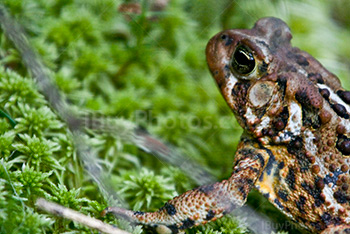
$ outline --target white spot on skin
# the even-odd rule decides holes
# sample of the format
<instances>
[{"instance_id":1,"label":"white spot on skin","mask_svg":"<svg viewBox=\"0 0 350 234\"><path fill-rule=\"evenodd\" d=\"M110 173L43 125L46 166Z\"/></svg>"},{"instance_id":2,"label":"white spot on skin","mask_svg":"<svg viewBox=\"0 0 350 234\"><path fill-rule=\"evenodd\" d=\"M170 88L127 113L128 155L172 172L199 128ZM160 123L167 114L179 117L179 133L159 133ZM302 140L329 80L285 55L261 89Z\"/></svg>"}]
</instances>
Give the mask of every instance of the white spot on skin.
<instances>
[{"instance_id":1,"label":"white spot on skin","mask_svg":"<svg viewBox=\"0 0 350 234\"><path fill-rule=\"evenodd\" d=\"M227 65L229 65L230 61L229 59L228 61L228 59L224 57L222 60L222 64Z\"/></svg>"},{"instance_id":2,"label":"white spot on skin","mask_svg":"<svg viewBox=\"0 0 350 234\"><path fill-rule=\"evenodd\" d=\"M271 99L271 103L272 103L269 109L272 110L278 110L280 109L282 104L281 101L280 93L276 93Z\"/></svg>"},{"instance_id":3,"label":"white spot on skin","mask_svg":"<svg viewBox=\"0 0 350 234\"><path fill-rule=\"evenodd\" d=\"M324 178L329 170L328 169L326 170L324 166L324 162L320 161L323 160L319 157L315 157L315 164L313 165L318 165L320 168L319 176L320 175Z\"/></svg>"},{"instance_id":4,"label":"white spot on skin","mask_svg":"<svg viewBox=\"0 0 350 234\"><path fill-rule=\"evenodd\" d=\"M295 102L291 102L289 110L290 112L290 116L288 121L287 130L291 131L293 134L294 135L299 135L301 130L302 122L302 110L300 106L300 105Z\"/></svg>"},{"instance_id":5,"label":"white spot on skin","mask_svg":"<svg viewBox=\"0 0 350 234\"><path fill-rule=\"evenodd\" d=\"M349 132L350 131L350 127L349 120L341 118L340 117L340 122L342 126L345 126L346 132Z\"/></svg>"},{"instance_id":6,"label":"white spot on skin","mask_svg":"<svg viewBox=\"0 0 350 234\"><path fill-rule=\"evenodd\" d=\"M247 107L247 110L245 114L244 115L244 116L249 124L254 124L257 120L258 119L256 115L254 114L252 109L249 107Z\"/></svg>"},{"instance_id":7,"label":"white spot on skin","mask_svg":"<svg viewBox=\"0 0 350 234\"><path fill-rule=\"evenodd\" d=\"M257 127L257 129L260 129L261 130L270 126L270 118L271 117L267 116L263 118L261 122Z\"/></svg>"},{"instance_id":8,"label":"white spot on skin","mask_svg":"<svg viewBox=\"0 0 350 234\"><path fill-rule=\"evenodd\" d=\"M300 135L301 131L302 123L302 110L299 104L295 102L291 102L289 109L290 117L289 115L288 123L286 127L283 132L279 133L278 136L279 138L275 141L278 142L287 142L291 140L291 136L295 136Z\"/></svg>"},{"instance_id":9,"label":"white spot on skin","mask_svg":"<svg viewBox=\"0 0 350 234\"><path fill-rule=\"evenodd\" d=\"M232 90L237 82L238 80L230 71L230 76L225 80L225 84L222 89L222 93L228 104L231 108L232 109L234 104L232 96ZM228 66L230 66L230 60L224 57L221 61L223 67Z\"/></svg>"},{"instance_id":10,"label":"white spot on skin","mask_svg":"<svg viewBox=\"0 0 350 234\"><path fill-rule=\"evenodd\" d=\"M341 205L335 200L333 194L334 196L334 193L332 189L332 188L327 185L326 184L322 191L325 196L325 200L331 203L330 207L334 207L335 210L334 211L335 213L338 212L339 209L342 208L342 205Z\"/></svg>"},{"instance_id":11,"label":"white spot on skin","mask_svg":"<svg viewBox=\"0 0 350 234\"><path fill-rule=\"evenodd\" d=\"M305 71L306 70L300 67L301 68L297 69L297 72L301 74L302 76L307 77L308 75L309 74Z\"/></svg>"},{"instance_id":12,"label":"white spot on skin","mask_svg":"<svg viewBox=\"0 0 350 234\"><path fill-rule=\"evenodd\" d=\"M223 89L222 90L223 95L227 102L230 107L233 108L234 103L232 95L232 90L237 82L237 78L236 78L231 74Z\"/></svg>"},{"instance_id":13,"label":"white spot on skin","mask_svg":"<svg viewBox=\"0 0 350 234\"><path fill-rule=\"evenodd\" d=\"M350 113L350 106L343 101L336 93L334 93L332 89L327 86L323 84L317 84L319 88L323 89L327 89L330 93L330 99L334 104L337 103L343 105L346 109L347 112Z\"/></svg>"},{"instance_id":14,"label":"white spot on skin","mask_svg":"<svg viewBox=\"0 0 350 234\"><path fill-rule=\"evenodd\" d=\"M270 57L271 53L269 49L268 48L264 46L261 46L259 47L264 55L265 60L266 58L266 63L270 63L271 62L271 58ZM266 41L265 42L266 44Z\"/></svg>"},{"instance_id":15,"label":"white spot on skin","mask_svg":"<svg viewBox=\"0 0 350 234\"><path fill-rule=\"evenodd\" d=\"M317 149L316 145L313 142L313 141L315 138L315 137L312 132L308 129L306 130L305 130L303 134L304 134L305 147L306 151L312 154L312 155L316 155Z\"/></svg>"},{"instance_id":16,"label":"white spot on skin","mask_svg":"<svg viewBox=\"0 0 350 234\"><path fill-rule=\"evenodd\" d=\"M270 122L271 120L269 116L264 116L266 117L263 117L261 122L256 126L256 128L255 132L257 132L257 133L262 131L265 128L269 128L270 126Z\"/></svg>"}]
</instances>

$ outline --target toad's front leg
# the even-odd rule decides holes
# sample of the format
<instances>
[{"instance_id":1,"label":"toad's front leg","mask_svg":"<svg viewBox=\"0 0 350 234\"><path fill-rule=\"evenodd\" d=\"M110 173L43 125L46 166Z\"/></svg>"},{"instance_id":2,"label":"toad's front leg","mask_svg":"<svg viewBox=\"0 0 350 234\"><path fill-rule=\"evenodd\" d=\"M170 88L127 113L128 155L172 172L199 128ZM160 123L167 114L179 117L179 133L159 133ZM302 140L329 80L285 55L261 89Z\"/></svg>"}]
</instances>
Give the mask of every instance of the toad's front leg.
<instances>
[{"instance_id":1,"label":"toad's front leg","mask_svg":"<svg viewBox=\"0 0 350 234\"><path fill-rule=\"evenodd\" d=\"M262 172L265 166L269 156L266 152L254 147L252 143L247 143L241 142L235 158L235 164L231 177L227 180L210 185L198 187L172 199L156 212L136 212L115 207L109 207L104 212L109 212L126 217L132 221L153 227L160 233L177 233L182 230L212 221L223 216L225 214L230 212L234 209L240 207L245 203L247 196L255 182ZM168 231L159 231L164 229Z\"/></svg>"}]
</instances>

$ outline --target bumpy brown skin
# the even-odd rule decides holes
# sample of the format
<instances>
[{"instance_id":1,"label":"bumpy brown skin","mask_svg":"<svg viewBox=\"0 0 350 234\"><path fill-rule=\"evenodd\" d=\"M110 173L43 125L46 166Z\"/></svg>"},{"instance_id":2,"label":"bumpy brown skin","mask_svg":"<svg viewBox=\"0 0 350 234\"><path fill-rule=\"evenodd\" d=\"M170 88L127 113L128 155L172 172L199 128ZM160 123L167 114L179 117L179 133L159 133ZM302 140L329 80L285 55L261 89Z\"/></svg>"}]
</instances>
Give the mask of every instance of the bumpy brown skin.
<instances>
[{"instance_id":1,"label":"bumpy brown skin","mask_svg":"<svg viewBox=\"0 0 350 234\"><path fill-rule=\"evenodd\" d=\"M206 51L209 68L229 106L233 111L240 125L245 129L235 157L233 172L229 179L213 185L205 186L189 191L173 199L157 212L151 213L133 212L109 207L107 211L125 215L134 220L175 234L187 228L216 219L235 208L243 205L251 188L257 189L285 214L310 231L317 233L350 233L350 178L349 173L350 157L350 142L348 138L350 130L349 116L350 112L350 92L344 91L337 77L328 71L309 54L291 46L290 41L292 37L288 26L281 20L274 18L263 18L258 21L251 30L227 30L216 35L209 41ZM255 58L256 68L251 73L243 75L232 66L234 52L241 46L249 48Z\"/></svg>"}]
</instances>

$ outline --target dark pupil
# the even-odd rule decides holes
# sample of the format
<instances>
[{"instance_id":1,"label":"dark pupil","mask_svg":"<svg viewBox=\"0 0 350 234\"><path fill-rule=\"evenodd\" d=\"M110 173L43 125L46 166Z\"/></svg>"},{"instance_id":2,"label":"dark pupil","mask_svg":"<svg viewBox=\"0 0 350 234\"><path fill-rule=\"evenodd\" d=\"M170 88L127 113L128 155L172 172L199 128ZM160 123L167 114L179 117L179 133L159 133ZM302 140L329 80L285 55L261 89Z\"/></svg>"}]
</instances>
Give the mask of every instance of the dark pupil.
<instances>
[{"instance_id":1,"label":"dark pupil","mask_svg":"<svg viewBox=\"0 0 350 234\"><path fill-rule=\"evenodd\" d=\"M234 70L239 73L244 75L247 74L248 74L254 70L255 66L255 62L254 58L252 54L247 48L243 47L238 47L235 52L233 56L232 65Z\"/></svg>"}]
</instances>

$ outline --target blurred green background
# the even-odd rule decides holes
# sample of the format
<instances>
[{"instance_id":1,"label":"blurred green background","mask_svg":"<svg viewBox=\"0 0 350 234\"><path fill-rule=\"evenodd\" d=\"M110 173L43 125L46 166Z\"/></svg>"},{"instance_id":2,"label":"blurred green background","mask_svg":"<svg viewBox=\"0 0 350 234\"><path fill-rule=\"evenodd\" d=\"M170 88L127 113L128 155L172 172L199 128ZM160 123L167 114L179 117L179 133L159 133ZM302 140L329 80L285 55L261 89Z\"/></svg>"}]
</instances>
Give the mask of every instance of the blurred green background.
<instances>
[{"instance_id":1,"label":"blurred green background","mask_svg":"<svg viewBox=\"0 0 350 234\"><path fill-rule=\"evenodd\" d=\"M293 33L293 45L309 52L331 71L340 77L345 88L349 89L350 39L349 0L293 0L250 0L222 1L206 0L196 1L174 0L142 1L94 0L0 0L26 31L30 44L37 50L45 64L51 71L52 77L73 108L77 110L134 122L160 138L176 146L182 153L213 173L219 181L230 176L234 153L242 131L224 101L208 71L204 52L207 41L220 30L231 28L251 28L257 19L267 16L279 17L287 22ZM91 233L92 231L76 223L42 213L34 207L35 200L40 196L116 225L133 233L142 233L141 227L133 227L125 221L115 220L112 216L100 217L100 213L108 204L108 199L100 194L97 187L86 174L75 152L71 134L64 123L48 105L22 63L19 54L0 30L0 108L16 121L14 128L6 118L0 118L0 233ZM86 140L98 154L100 162L111 175L114 187L129 208L140 210L156 210L172 197L196 186L181 170L165 163L123 141L123 133L100 133L88 132ZM254 191L249 198L249 204L257 211L269 216L269 225L290 233L301 233L288 223L287 219ZM245 216L238 218L227 218L210 225L190 230L186 233L250 233Z\"/></svg>"}]
</instances>

